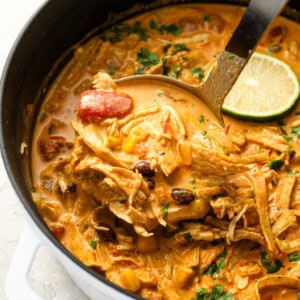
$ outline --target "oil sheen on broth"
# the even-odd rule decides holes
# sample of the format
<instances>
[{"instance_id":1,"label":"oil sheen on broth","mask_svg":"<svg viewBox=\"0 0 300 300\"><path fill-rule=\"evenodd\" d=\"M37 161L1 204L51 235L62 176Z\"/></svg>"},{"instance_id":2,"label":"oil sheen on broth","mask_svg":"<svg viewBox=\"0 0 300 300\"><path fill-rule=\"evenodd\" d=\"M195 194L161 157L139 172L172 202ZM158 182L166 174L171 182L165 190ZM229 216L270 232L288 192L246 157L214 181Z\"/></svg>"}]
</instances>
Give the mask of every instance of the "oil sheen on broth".
<instances>
[{"instance_id":1,"label":"oil sheen on broth","mask_svg":"<svg viewBox=\"0 0 300 300\"><path fill-rule=\"evenodd\" d=\"M300 239L299 224L300 206L299 157L300 115L298 106L285 118L267 123L254 123L241 121L225 116L226 129L221 128L213 115L200 100L180 89L153 81L138 81L133 84L114 85L108 74L113 78L142 73L163 74L194 84L201 84L241 18L245 8L227 5L190 4L162 8L137 16L94 37L74 51L74 56L58 77L49 91L41 108L35 127L32 150L32 169L34 185L33 198L43 218L57 239L78 258L113 282L148 299L296 299L300 288ZM285 61L299 74L300 26L279 16L263 39L257 50L277 57ZM98 116L83 100L83 92L93 99L115 97L111 103L124 104L124 97L131 102L130 108L106 107Z\"/></svg>"}]
</instances>

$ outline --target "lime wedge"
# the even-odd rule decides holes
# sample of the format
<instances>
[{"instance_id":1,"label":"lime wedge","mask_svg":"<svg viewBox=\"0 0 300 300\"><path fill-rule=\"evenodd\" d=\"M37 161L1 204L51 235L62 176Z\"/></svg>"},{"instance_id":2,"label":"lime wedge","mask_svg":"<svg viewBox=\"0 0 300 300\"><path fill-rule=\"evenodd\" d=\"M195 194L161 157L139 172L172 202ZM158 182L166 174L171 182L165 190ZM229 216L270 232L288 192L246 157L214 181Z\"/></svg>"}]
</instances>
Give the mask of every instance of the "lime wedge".
<instances>
[{"instance_id":1,"label":"lime wedge","mask_svg":"<svg viewBox=\"0 0 300 300\"><path fill-rule=\"evenodd\" d=\"M239 118L260 121L273 119L282 115L289 111L297 101L299 97L300 91L299 81L297 76L290 66L286 63L272 56L255 52L252 56L229 93L226 98L222 107L223 112Z\"/></svg>"}]
</instances>

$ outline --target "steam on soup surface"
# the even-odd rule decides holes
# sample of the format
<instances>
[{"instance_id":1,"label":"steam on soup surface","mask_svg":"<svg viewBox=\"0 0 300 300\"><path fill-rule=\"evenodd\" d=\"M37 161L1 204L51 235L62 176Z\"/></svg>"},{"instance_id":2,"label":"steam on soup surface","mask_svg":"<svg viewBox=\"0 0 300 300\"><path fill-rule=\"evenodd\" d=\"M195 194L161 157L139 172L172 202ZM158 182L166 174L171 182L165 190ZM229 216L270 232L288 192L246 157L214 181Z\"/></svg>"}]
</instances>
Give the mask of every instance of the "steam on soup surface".
<instances>
[{"instance_id":1,"label":"steam on soup surface","mask_svg":"<svg viewBox=\"0 0 300 300\"><path fill-rule=\"evenodd\" d=\"M133 84L115 84L112 79L140 73L163 74L194 84L201 84L218 56L223 49L244 12L244 8L226 5L190 4L162 8L145 13L107 30L77 48L72 59L58 77L46 96L36 123L32 151L32 166L34 185L33 198L43 218L57 239L78 258L113 282L148 299L296 299L300 288L299 274L300 244L299 219L300 208L299 155L299 141L300 119L297 107L284 119L262 124L239 121L225 116L226 129L221 128L209 109L198 99L180 89L153 81L138 81ZM299 59L300 26L280 16L272 25L257 50L285 60L299 75L300 66Z\"/></svg>"}]
</instances>

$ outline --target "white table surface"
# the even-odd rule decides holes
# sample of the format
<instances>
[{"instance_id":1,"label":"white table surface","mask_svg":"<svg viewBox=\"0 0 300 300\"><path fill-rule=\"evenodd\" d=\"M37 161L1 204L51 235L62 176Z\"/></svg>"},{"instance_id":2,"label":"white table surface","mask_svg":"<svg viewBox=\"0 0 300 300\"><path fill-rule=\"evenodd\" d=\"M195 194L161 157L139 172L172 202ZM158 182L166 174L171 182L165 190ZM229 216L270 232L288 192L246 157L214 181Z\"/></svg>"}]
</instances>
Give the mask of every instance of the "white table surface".
<instances>
[{"instance_id":1,"label":"white table surface","mask_svg":"<svg viewBox=\"0 0 300 300\"><path fill-rule=\"evenodd\" d=\"M2 159L0 156L0 299L4 299L4 284L7 271L25 222L23 214L23 210L11 186L3 165ZM57 260L47 248L41 248L38 252L29 275L29 281L30 285L43 299L52 300L87 300L88 298L76 287ZM24 25L30 17L46 0L0 0L0 74L1 74L8 54L13 44L15 39Z\"/></svg>"}]
</instances>

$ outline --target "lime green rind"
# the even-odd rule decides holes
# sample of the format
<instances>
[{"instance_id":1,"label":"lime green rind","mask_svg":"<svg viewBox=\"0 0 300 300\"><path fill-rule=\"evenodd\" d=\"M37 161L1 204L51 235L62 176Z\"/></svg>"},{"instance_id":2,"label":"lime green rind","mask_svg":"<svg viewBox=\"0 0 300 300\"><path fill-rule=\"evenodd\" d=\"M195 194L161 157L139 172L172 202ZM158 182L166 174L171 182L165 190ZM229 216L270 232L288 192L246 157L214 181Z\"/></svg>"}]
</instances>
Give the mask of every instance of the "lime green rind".
<instances>
[{"instance_id":1,"label":"lime green rind","mask_svg":"<svg viewBox=\"0 0 300 300\"><path fill-rule=\"evenodd\" d=\"M258 115L260 114L243 113L228 108L224 106L222 108L222 112L225 114L229 115L238 119L250 121L270 121L275 120L281 117L283 117L290 113L291 111L296 105L300 98L300 82L299 85L299 92L294 102L292 102L289 106L285 108L280 111L270 114L264 114Z\"/></svg>"}]
</instances>

